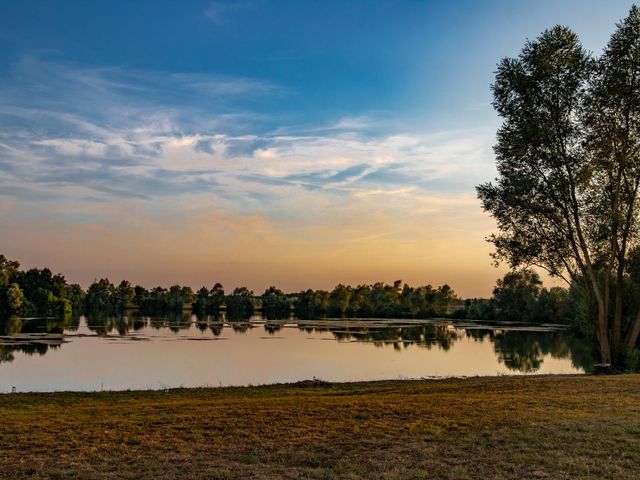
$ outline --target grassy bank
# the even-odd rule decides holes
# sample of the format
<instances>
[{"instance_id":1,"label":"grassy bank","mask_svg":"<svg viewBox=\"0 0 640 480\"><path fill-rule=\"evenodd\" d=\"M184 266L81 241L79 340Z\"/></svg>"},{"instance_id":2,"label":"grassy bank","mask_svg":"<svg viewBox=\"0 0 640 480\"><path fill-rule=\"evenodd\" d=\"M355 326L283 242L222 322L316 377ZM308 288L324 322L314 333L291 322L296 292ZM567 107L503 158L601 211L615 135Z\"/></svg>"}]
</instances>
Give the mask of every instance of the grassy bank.
<instances>
[{"instance_id":1,"label":"grassy bank","mask_svg":"<svg viewBox=\"0 0 640 480\"><path fill-rule=\"evenodd\" d=\"M438 478L588 478L640 479L640 376L636 376L588 377L495 378L409 382L385 382L327 385L293 385L238 388L174 390L157 392L10 394L0 396L0 478L193 478L212 479L235 478L360 478L385 479Z\"/></svg>"}]
</instances>

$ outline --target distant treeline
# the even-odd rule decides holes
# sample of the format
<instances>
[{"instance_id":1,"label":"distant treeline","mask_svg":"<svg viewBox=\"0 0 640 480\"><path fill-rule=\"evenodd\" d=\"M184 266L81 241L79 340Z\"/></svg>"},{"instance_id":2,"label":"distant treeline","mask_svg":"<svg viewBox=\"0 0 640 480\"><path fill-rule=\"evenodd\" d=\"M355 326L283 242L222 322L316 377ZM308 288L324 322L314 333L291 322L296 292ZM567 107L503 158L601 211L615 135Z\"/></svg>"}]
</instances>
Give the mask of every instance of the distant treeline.
<instances>
[{"instance_id":1,"label":"distant treeline","mask_svg":"<svg viewBox=\"0 0 640 480\"><path fill-rule=\"evenodd\" d=\"M295 315L300 318L316 318L324 316L334 317L385 318L425 318L437 316L446 316L449 312L451 307L458 299L452 289L447 285L435 288L430 285L412 288L398 280L392 284L378 283L353 287L340 284L330 292L321 290L308 290L297 294L295 306Z\"/></svg>"},{"instance_id":2,"label":"distant treeline","mask_svg":"<svg viewBox=\"0 0 640 480\"><path fill-rule=\"evenodd\" d=\"M486 320L568 323L576 314L576 302L569 290L556 287L549 289L544 288L537 274L530 270L509 273L499 280L490 299L460 300L448 285L412 287L398 280L392 284L378 283L353 287L340 284L332 290L308 290L296 293L285 293L272 285L260 296L245 287L239 287L226 294L222 284L216 282L211 289L203 287L195 292L188 286L174 285L168 288L158 286L150 290L124 280L115 285L107 279L95 280L85 292L78 284L68 284L62 275L53 273L47 268L22 271L18 262L8 260L0 254L0 312L24 316L56 316L74 313L114 315L136 307L143 315L160 316L190 308L198 316L220 313L224 308L228 320L247 319L257 310L267 319L285 319L292 315L302 319L345 317L370 318L416 318L447 317Z\"/></svg>"},{"instance_id":3,"label":"distant treeline","mask_svg":"<svg viewBox=\"0 0 640 480\"><path fill-rule=\"evenodd\" d=\"M489 299L467 299L464 303L464 307L454 312L453 317L458 318L505 321L516 321L532 323L557 323L564 324L573 322L576 318L577 312L584 299L582 293L575 290L558 287L544 288L538 274L531 270L527 269L518 271L508 272L503 278L498 280L493 291L493 296Z\"/></svg>"},{"instance_id":4,"label":"distant treeline","mask_svg":"<svg viewBox=\"0 0 640 480\"><path fill-rule=\"evenodd\" d=\"M285 319L293 314L299 318L307 319L329 317L423 318L448 315L453 303L459 301L450 287L446 285L436 288L429 286L413 288L399 280L391 284L379 283L354 287L339 284L332 291L318 290L309 290L297 293L285 293L274 286L269 287L265 292L258 296L245 287L238 287L227 295L219 282L210 289L203 287L194 293L190 287L175 285L167 289L159 286L149 291L140 286L133 287L126 280L115 286L105 279L93 283L86 292L85 305L87 311L120 311L132 305L146 315L161 315L190 308L197 314L217 314L224 307L228 319L248 319L257 308L266 319Z\"/></svg>"}]
</instances>

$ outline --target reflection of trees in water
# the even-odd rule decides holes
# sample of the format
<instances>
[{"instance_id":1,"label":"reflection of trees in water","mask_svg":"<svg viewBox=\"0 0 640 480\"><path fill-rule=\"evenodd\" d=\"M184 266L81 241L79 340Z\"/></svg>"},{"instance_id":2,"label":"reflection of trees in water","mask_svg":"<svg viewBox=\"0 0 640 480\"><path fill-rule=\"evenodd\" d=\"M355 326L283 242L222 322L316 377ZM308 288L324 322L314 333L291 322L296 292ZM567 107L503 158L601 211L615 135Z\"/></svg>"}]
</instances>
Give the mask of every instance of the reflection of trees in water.
<instances>
[{"instance_id":1,"label":"reflection of trees in water","mask_svg":"<svg viewBox=\"0 0 640 480\"><path fill-rule=\"evenodd\" d=\"M198 318L196 322L196 326L200 332L206 332L208 328L208 323L205 318L204 320L200 318Z\"/></svg>"},{"instance_id":2,"label":"reflection of trees in water","mask_svg":"<svg viewBox=\"0 0 640 480\"><path fill-rule=\"evenodd\" d=\"M11 316L5 320L0 323L0 332L2 332L2 335L14 335L22 333L23 324L24 324L23 320L16 316Z\"/></svg>"},{"instance_id":3,"label":"reflection of trees in water","mask_svg":"<svg viewBox=\"0 0 640 480\"><path fill-rule=\"evenodd\" d=\"M222 332L224 327L224 323L220 322L210 322L209 327L214 336L220 336Z\"/></svg>"},{"instance_id":4,"label":"reflection of trees in water","mask_svg":"<svg viewBox=\"0 0 640 480\"><path fill-rule=\"evenodd\" d=\"M0 363L6 362L9 363L14 360L14 352L20 352L30 356L38 354L37 355L44 356L50 349L53 350L60 348L60 344L30 343L26 343L20 345L0 346Z\"/></svg>"},{"instance_id":5,"label":"reflection of trees in water","mask_svg":"<svg viewBox=\"0 0 640 480\"><path fill-rule=\"evenodd\" d=\"M503 363L510 369L525 373L535 372L540 368L546 355L559 359L571 358L572 366L589 371L593 362L592 353L586 343L560 332L497 331L492 333L492 342L499 361Z\"/></svg>"},{"instance_id":6,"label":"reflection of trees in water","mask_svg":"<svg viewBox=\"0 0 640 480\"><path fill-rule=\"evenodd\" d=\"M412 326L395 326L391 325L382 327L354 326L319 327L311 328L305 326L299 328L307 333L318 332L330 332L337 341L347 341L354 340L360 342L369 342L378 347L390 345L397 350L412 345L423 347L428 349L435 345L444 350L449 350L459 336L459 332L451 326L443 324L425 324Z\"/></svg>"},{"instance_id":7,"label":"reflection of trees in water","mask_svg":"<svg viewBox=\"0 0 640 480\"><path fill-rule=\"evenodd\" d=\"M122 336L126 335L132 330L139 330L146 325L144 318L136 317L128 314L115 316L113 315L106 315L98 313L86 314L86 320L87 328L99 336L105 336L115 332Z\"/></svg>"},{"instance_id":8,"label":"reflection of trees in water","mask_svg":"<svg viewBox=\"0 0 640 480\"><path fill-rule=\"evenodd\" d=\"M465 333L468 338L481 342L487 340L492 343L499 362L504 363L507 368L524 373L535 372L540 368L546 355L559 359L570 359L573 367L589 372L594 362L594 353L588 343L564 332L553 331L543 332L536 332L521 330L504 330L484 328L480 329L466 329Z\"/></svg>"},{"instance_id":9,"label":"reflection of trees in water","mask_svg":"<svg viewBox=\"0 0 640 480\"><path fill-rule=\"evenodd\" d=\"M58 318L29 318L25 319L15 316L11 316L7 318L0 318L0 335L7 336L28 333L63 333L64 330L76 330L79 323L79 316L68 315Z\"/></svg>"},{"instance_id":10,"label":"reflection of trees in water","mask_svg":"<svg viewBox=\"0 0 640 480\"><path fill-rule=\"evenodd\" d=\"M403 334L404 338L413 344L429 348L436 345L447 352L458 339L460 334L456 329L446 325L425 325L418 329L412 328L403 328L401 334Z\"/></svg>"},{"instance_id":11,"label":"reflection of trees in water","mask_svg":"<svg viewBox=\"0 0 640 480\"><path fill-rule=\"evenodd\" d=\"M173 313L160 317L154 317L142 316L136 311L120 316L98 315L92 315L87 317L87 327L92 331L99 335L104 336L116 332L120 335L124 336L128 334L132 331L138 331L148 327L158 330L168 329L175 333L191 328L193 324L200 332L206 332L209 328L215 336L219 336L222 332L224 326L223 319L220 315L197 315L186 312L179 312ZM244 326L243 331L248 330Z\"/></svg>"},{"instance_id":12,"label":"reflection of trees in water","mask_svg":"<svg viewBox=\"0 0 640 480\"><path fill-rule=\"evenodd\" d=\"M67 316L60 318L34 318L24 319L14 316L4 319L0 319L0 334L4 336L16 336L22 334L58 334L62 333L64 329L70 329L77 328L78 317ZM51 342L44 343L40 340L36 340L29 342L21 340L19 343L8 345L0 345L0 363L11 362L14 360L14 352L19 352L29 355L44 355L50 349L55 349L60 348L60 344L50 343Z\"/></svg>"},{"instance_id":13,"label":"reflection of trees in water","mask_svg":"<svg viewBox=\"0 0 640 480\"><path fill-rule=\"evenodd\" d=\"M196 316L188 312L177 311L179 312L173 312L161 317L154 316L150 317L144 317L147 325L155 330L168 329L175 333L177 333L185 329L189 329L193 323L197 323Z\"/></svg>"},{"instance_id":14,"label":"reflection of trees in water","mask_svg":"<svg viewBox=\"0 0 640 480\"><path fill-rule=\"evenodd\" d=\"M0 347L0 363L9 363L13 361L15 357L14 358L13 352L15 349L11 347L7 347L3 346L4 347Z\"/></svg>"},{"instance_id":15,"label":"reflection of trees in water","mask_svg":"<svg viewBox=\"0 0 640 480\"><path fill-rule=\"evenodd\" d=\"M256 320L261 320L261 316L254 316L250 318L238 318L233 316L229 316L227 311L227 314L219 318L226 320L226 324L232 328L233 332L243 334L256 327L256 325L251 321Z\"/></svg>"},{"instance_id":16,"label":"reflection of trees in water","mask_svg":"<svg viewBox=\"0 0 640 480\"><path fill-rule=\"evenodd\" d=\"M165 320L168 322L168 326L170 330L176 333L180 332L182 330L189 329L192 324L192 315L191 313L179 311L179 312L170 313L166 316Z\"/></svg>"},{"instance_id":17,"label":"reflection of trees in water","mask_svg":"<svg viewBox=\"0 0 640 480\"><path fill-rule=\"evenodd\" d=\"M284 321L280 321L268 320L264 325L264 331L270 335L273 335L281 330L283 326L286 322Z\"/></svg>"},{"instance_id":18,"label":"reflection of trees in water","mask_svg":"<svg viewBox=\"0 0 640 480\"><path fill-rule=\"evenodd\" d=\"M493 345L499 362L503 363L510 369L525 373L533 372L539 369L543 361L544 351L544 347L540 342L539 335L532 335L528 332L515 332L507 331L496 334L493 339Z\"/></svg>"},{"instance_id":19,"label":"reflection of trees in water","mask_svg":"<svg viewBox=\"0 0 640 480\"><path fill-rule=\"evenodd\" d=\"M53 350L60 348L60 344L40 343L25 343L20 345L0 346L0 363L7 362L12 362L14 358L13 352L20 352L30 356L35 355L44 356L50 349Z\"/></svg>"},{"instance_id":20,"label":"reflection of trees in water","mask_svg":"<svg viewBox=\"0 0 640 480\"><path fill-rule=\"evenodd\" d=\"M483 342L487 337L493 344L494 335L494 331L489 329L465 329L465 335L469 338L474 340L478 342Z\"/></svg>"},{"instance_id":21,"label":"reflection of trees in water","mask_svg":"<svg viewBox=\"0 0 640 480\"><path fill-rule=\"evenodd\" d=\"M362 323L358 325L299 325L299 330L311 334L331 333L337 341L369 342L378 347L390 346L398 351L411 345L429 349L435 346L445 351L451 349L454 343L465 337L478 342L491 342L498 360L511 370L526 373L539 371L546 355L560 359L570 359L574 367L589 371L593 363L593 353L587 343L563 332L534 332L522 330L502 330L495 328L462 328L443 323L437 324L370 326ZM116 332L123 336L147 327L170 330L176 332L189 328L193 325L203 333L209 329L214 336L221 335L225 326L224 316L216 315L197 316L181 312L161 317L145 317L134 311L122 316L91 315L86 318L87 327L98 335L107 335ZM30 333L61 333L65 330L78 329L79 317L68 316L63 318L45 318L23 319L16 317L0 319L0 335L9 336ZM33 342L22 342L16 344L0 345L0 362L11 362L14 358L14 352L22 352L29 355L44 355L50 347L58 349L59 345ZM244 333L257 326L246 320L235 321L229 319L227 323L235 333ZM268 321L263 324L264 331L272 335L284 328L285 321Z\"/></svg>"},{"instance_id":22,"label":"reflection of trees in water","mask_svg":"<svg viewBox=\"0 0 640 480\"><path fill-rule=\"evenodd\" d=\"M370 342L379 347L391 345L396 350L413 345L429 349L436 346L445 351L449 350L455 342L465 337L479 342L490 341L499 361L511 370L526 373L534 372L540 369L545 356L549 355L554 358L563 359L570 358L574 367L589 371L593 362L593 353L586 343L562 332L533 332L521 330L466 329L445 324L424 324L426 325L375 327L360 326L312 327L303 326L299 329L309 333L331 332L337 341L349 341Z\"/></svg>"},{"instance_id":23,"label":"reflection of trees in water","mask_svg":"<svg viewBox=\"0 0 640 480\"><path fill-rule=\"evenodd\" d=\"M253 326L253 325L247 321L231 320L228 321L228 322L234 332L239 333L245 333L254 327Z\"/></svg>"},{"instance_id":24,"label":"reflection of trees in water","mask_svg":"<svg viewBox=\"0 0 640 480\"><path fill-rule=\"evenodd\" d=\"M201 332L205 332L209 328L214 336L218 336L222 333L224 326L224 317L220 313L212 314L196 314L196 326Z\"/></svg>"}]
</instances>

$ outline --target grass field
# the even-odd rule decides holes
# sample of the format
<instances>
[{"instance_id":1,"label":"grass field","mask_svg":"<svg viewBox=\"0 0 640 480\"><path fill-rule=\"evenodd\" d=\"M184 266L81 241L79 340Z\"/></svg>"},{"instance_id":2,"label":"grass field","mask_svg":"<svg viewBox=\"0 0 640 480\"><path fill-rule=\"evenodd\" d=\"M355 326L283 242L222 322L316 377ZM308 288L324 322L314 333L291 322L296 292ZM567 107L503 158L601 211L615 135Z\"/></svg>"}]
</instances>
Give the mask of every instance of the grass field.
<instances>
[{"instance_id":1,"label":"grass field","mask_svg":"<svg viewBox=\"0 0 640 480\"><path fill-rule=\"evenodd\" d=\"M640 375L619 376L515 377L336 384L303 384L240 388L84 393L18 394L0 395L0 479L39 478L113 479L117 478L278 479L310 478L315 479L529 478L640 479Z\"/></svg>"}]
</instances>

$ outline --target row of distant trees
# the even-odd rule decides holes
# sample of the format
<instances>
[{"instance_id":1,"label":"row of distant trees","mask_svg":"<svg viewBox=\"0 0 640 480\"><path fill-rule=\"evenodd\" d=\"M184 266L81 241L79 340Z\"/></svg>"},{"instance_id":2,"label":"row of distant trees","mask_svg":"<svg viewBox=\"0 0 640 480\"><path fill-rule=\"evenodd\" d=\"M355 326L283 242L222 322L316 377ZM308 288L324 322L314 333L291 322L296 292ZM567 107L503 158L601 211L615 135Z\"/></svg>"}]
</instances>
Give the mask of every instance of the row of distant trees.
<instances>
[{"instance_id":1,"label":"row of distant trees","mask_svg":"<svg viewBox=\"0 0 640 480\"><path fill-rule=\"evenodd\" d=\"M412 287L398 280L392 284L378 283L353 286L339 284L332 290L308 290L297 293L286 293L272 285L259 296L244 286L227 293L219 282L209 289L204 286L195 292L188 286L156 287L150 290L125 280L116 285L106 279L95 280L85 292L78 284L68 284L62 275L53 273L47 268L22 271L18 262L9 260L0 254L0 312L25 316L59 316L74 312L105 315L116 315L132 307L149 316L161 316L191 308L199 316L218 314L224 306L228 319L248 319L258 307L266 319L284 319L293 314L302 320L328 317L387 318L413 318L450 317L485 320L569 323L579 317L582 299L571 290L558 287L544 288L538 275L530 270L510 272L497 282L492 298L460 300L448 284L438 287L426 286Z\"/></svg>"},{"instance_id":2,"label":"row of distant trees","mask_svg":"<svg viewBox=\"0 0 640 480\"><path fill-rule=\"evenodd\" d=\"M503 278L498 280L493 291L493 295L490 299L478 298L464 300L464 307L454 312L453 317L480 320L515 321L533 323L556 323L563 324L574 323L577 318L577 313L584 300L577 290L558 287L544 288L538 274L530 269L508 272Z\"/></svg>"},{"instance_id":3,"label":"row of distant trees","mask_svg":"<svg viewBox=\"0 0 640 480\"><path fill-rule=\"evenodd\" d=\"M268 319L287 318L293 313L298 317L308 319L323 317L373 317L420 318L448 315L454 303L459 301L453 290L447 285L435 288L431 286L412 287L397 280L394 284L378 283L353 287L340 284L332 290L308 290L297 293L285 293L274 286L270 287L259 297L246 287L239 287L226 294L222 284L217 283L210 289L203 287L195 292L188 286L174 285L168 288L158 286L150 290L125 280L116 285L107 279L95 280L85 292L78 284L68 284L62 275L52 273L48 268L21 270L18 262L7 259L0 254L0 311L5 314L57 316L77 312L115 314L131 307L139 309L144 315L163 315L189 308L199 315L216 314L225 306L228 319L249 318L257 307L261 308L262 315Z\"/></svg>"},{"instance_id":4,"label":"row of distant trees","mask_svg":"<svg viewBox=\"0 0 640 480\"><path fill-rule=\"evenodd\" d=\"M293 313L300 318L309 319L323 317L372 317L421 318L448 315L452 304L458 300L452 289L447 285L436 288L426 286L414 288L397 280L392 284L378 283L353 287L340 284L330 291L322 290L309 290L298 293L285 293L274 286L269 287L260 297L245 287L238 287L227 295L219 282L210 289L203 287L196 292L187 286L175 285L169 288L158 287L148 290L140 286L133 287L127 280L116 286L104 278L93 283L87 291L85 302L86 310L90 312L121 311L133 305L146 315L161 315L182 310L189 306L197 315L217 314L225 306L228 319L249 318L258 306L266 319L278 319L287 318Z\"/></svg>"},{"instance_id":5,"label":"row of distant trees","mask_svg":"<svg viewBox=\"0 0 640 480\"><path fill-rule=\"evenodd\" d=\"M459 300L450 286L446 285L435 288L430 285L417 287L412 287L398 280L392 284L378 283L353 287L340 284L331 291L317 290L307 290L297 295L295 306L295 315L300 318L316 318L321 316L338 317L346 316L364 318L372 317L383 318L424 318L438 316L445 316L450 312L452 305Z\"/></svg>"}]
</instances>

